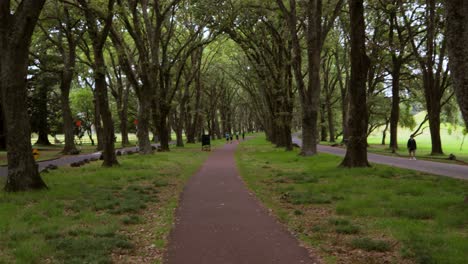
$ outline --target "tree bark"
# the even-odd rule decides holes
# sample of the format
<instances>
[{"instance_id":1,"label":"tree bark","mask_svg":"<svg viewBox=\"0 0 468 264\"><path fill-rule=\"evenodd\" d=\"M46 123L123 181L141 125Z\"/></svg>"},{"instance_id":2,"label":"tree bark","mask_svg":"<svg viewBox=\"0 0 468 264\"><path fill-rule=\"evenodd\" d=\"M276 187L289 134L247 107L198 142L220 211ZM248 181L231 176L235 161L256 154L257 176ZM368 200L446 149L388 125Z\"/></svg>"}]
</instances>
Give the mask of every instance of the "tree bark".
<instances>
[{"instance_id":1,"label":"tree bark","mask_svg":"<svg viewBox=\"0 0 468 264\"><path fill-rule=\"evenodd\" d=\"M350 15L351 29L350 33L351 49L351 75L349 91L350 101L348 126L350 135L347 145L347 149L345 157L341 164L344 167L366 167L370 166L367 159L367 105L366 78L369 65L369 58L367 57L365 43L365 28L363 0L350 0L349 6L350 10Z\"/></svg>"},{"instance_id":2,"label":"tree bark","mask_svg":"<svg viewBox=\"0 0 468 264\"><path fill-rule=\"evenodd\" d=\"M48 99L48 87L45 86L48 84L38 83L35 88L38 89L38 93L34 96L36 96L35 100L37 109L37 116L34 117L37 118L37 123L36 127L38 135L38 140L34 143L37 145L42 145L47 146L51 145L51 144L48 138L49 130L48 122L47 118L48 114L48 107L47 103Z\"/></svg>"},{"instance_id":3,"label":"tree bark","mask_svg":"<svg viewBox=\"0 0 468 264\"><path fill-rule=\"evenodd\" d=\"M121 144L123 148L124 147L130 145L130 143L128 135L128 106L129 92L130 88L128 86L124 92L123 99L123 100L121 108L119 112L120 122L120 128L122 140Z\"/></svg>"},{"instance_id":4,"label":"tree bark","mask_svg":"<svg viewBox=\"0 0 468 264\"><path fill-rule=\"evenodd\" d=\"M4 116L1 95L1 86L0 88L0 150L6 150L7 144L7 138L5 122L5 118Z\"/></svg>"},{"instance_id":5,"label":"tree bark","mask_svg":"<svg viewBox=\"0 0 468 264\"><path fill-rule=\"evenodd\" d=\"M389 146L391 149L394 154L398 148L398 126L400 111L400 106L399 108L400 100L400 79L401 65L394 57L393 62L393 68L391 73L392 77L392 103L390 121L390 144Z\"/></svg>"},{"instance_id":6,"label":"tree bark","mask_svg":"<svg viewBox=\"0 0 468 264\"><path fill-rule=\"evenodd\" d=\"M449 59L449 65L451 72L458 103L460 107L465 124L466 129L468 130L468 76L467 78L468 70L468 48L466 44L468 41L468 2L464 0L445 0L447 16L447 35L446 33L448 47Z\"/></svg>"},{"instance_id":7,"label":"tree bark","mask_svg":"<svg viewBox=\"0 0 468 264\"><path fill-rule=\"evenodd\" d=\"M0 1L0 86L2 94L2 104L5 117L8 139L7 144L8 174L5 186L5 190L11 192L48 188L39 175L38 167L34 160L32 153L32 149L30 140L31 136L31 130L30 126L26 100L27 96L27 74L29 51L33 31L44 4L45 0L25 0L20 2L14 14L11 12L9 0Z\"/></svg>"}]
</instances>

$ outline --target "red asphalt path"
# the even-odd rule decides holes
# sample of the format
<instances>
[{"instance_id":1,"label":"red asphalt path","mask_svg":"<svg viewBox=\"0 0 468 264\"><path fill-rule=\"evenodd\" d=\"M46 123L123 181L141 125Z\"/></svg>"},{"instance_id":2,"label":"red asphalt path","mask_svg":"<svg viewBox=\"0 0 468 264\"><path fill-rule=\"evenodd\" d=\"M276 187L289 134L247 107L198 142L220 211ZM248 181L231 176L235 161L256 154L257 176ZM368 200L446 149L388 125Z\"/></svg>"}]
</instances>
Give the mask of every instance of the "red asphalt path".
<instances>
[{"instance_id":1,"label":"red asphalt path","mask_svg":"<svg viewBox=\"0 0 468 264\"><path fill-rule=\"evenodd\" d=\"M176 222L175 227L171 234L168 251L165 257L165 263L174 264L261 264L282 263L286 264L305 263L315 263L309 256L307 250L299 246L298 241L262 207L258 201L247 190L239 175L234 158L234 152L237 144L227 144L222 148L215 150L202 167L189 181L182 195L180 205L176 213Z\"/></svg>"}]
</instances>

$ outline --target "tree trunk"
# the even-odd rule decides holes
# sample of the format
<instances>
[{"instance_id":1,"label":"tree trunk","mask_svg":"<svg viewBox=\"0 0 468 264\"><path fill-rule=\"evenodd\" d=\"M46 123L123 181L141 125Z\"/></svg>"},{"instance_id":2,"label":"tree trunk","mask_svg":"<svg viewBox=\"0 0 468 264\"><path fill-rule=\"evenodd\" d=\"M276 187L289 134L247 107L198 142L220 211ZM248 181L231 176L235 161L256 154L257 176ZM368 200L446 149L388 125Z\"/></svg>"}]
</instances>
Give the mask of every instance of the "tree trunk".
<instances>
[{"instance_id":1,"label":"tree trunk","mask_svg":"<svg viewBox=\"0 0 468 264\"><path fill-rule=\"evenodd\" d=\"M109 107L107 90L107 86L105 76L105 62L102 49L94 49L94 69L95 85L100 113L101 118L103 126L102 125L103 153L103 158L104 156L103 166L107 167L111 167L118 164L115 151L115 139L114 126L111 113Z\"/></svg>"},{"instance_id":2,"label":"tree trunk","mask_svg":"<svg viewBox=\"0 0 468 264\"><path fill-rule=\"evenodd\" d=\"M350 101L348 126L350 135L347 145L347 149L345 157L341 164L344 167L366 167L370 166L367 159L367 107L366 77L369 65L369 59L366 54L365 39L365 28L363 0L350 0L349 6L350 8L350 14L351 30L350 34L351 48L351 75L349 91Z\"/></svg>"},{"instance_id":3,"label":"tree trunk","mask_svg":"<svg viewBox=\"0 0 468 264\"><path fill-rule=\"evenodd\" d=\"M1 96L1 86L0 89L0 150L6 150L7 144L7 136L6 132L5 119L3 111L2 101Z\"/></svg>"},{"instance_id":4,"label":"tree trunk","mask_svg":"<svg viewBox=\"0 0 468 264\"><path fill-rule=\"evenodd\" d=\"M168 116L168 115L167 111L163 110L161 110L160 114L161 116L159 122L160 145L161 151L170 151L169 146L169 140L170 142L169 135L169 128L167 120Z\"/></svg>"},{"instance_id":5,"label":"tree trunk","mask_svg":"<svg viewBox=\"0 0 468 264\"><path fill-rule=\"evenodd\" d=\"M428 114L429 116L429 126L430 130L432 147L431 150L431 155L443 155L442 145L440 131L440 103L437 105L435 105L431 107Z\"/></svg>"},{"instance_id":6,"label":"tree trunk","mask_svg":"<svg viewBox=\"0 0 468 264\"><path fill-rule=\"evenodd\" d=\"M36 118L39 120L36 120L37 125L38 138L35 144L38 145L42 145L47 146L51 145L51 144L48 138L49 129L48 122L48 107L47 103L48 99L48 88L43 84L38 84L35 88L39 89L36 100L34 100L37 104L37 114Z\"/></svg>"},{"instance_id":7,"label":"tree trunk","mask_svg":"<svg viewBox=\"0 0 468 264\"><path fill-rule=\"evenodd\" d=\"M19 191L24 191L34 189L43 189L47 187L41 178L38 171L38 167L33 158L31 143L31 130L30 126L26 100L27 96L27 74L29 50L32 34L38 18L44 4L45 0L25 0L20 3L20 7L13 15L10 9L10 1L0 1L0 86L2 94L2 103L8 138L7 144L8 174L5 186L5 190L10 192Z\"/></svg>"},{"instance_id":8,"label":"tree trunk","mask_svg":"<svg viewBox=\"0 0 468 264\"><path fill-rule=\"evenodd\" d=\"M447 33L446 35L450 60L449 65L458 103L460 107L465 124L466 129L468 130L468 76L467 78L468 70L468 48L466 44L468 41L468 2L465 0L445 0L447 15Z\"/></svg>"},{"instance_id":9,"label":"tree trunk","mask_svg":"<svg viewBox=\"0 0 468 264\"><path fill-rule=\"evenodd\" d=\"M121 139L122 138L121 146L124 147L130 145L128 134L128 127L127 123L128 117L128 108L126 107L120 110L119 112L120 124Z\"/></svg>"},{"instance_id":10,"label":"tree trunk","mask_svg":"<svg viewBox=\"0 0 468 264\"><path fill-rule=\"evenodd\" d=\"M321 131L320 136L320 141L327 141L327 137L328 137L327 133L327 129L325 117L325 105L323 104L321 105L320 120L320 127Z\"/></svg>"},{"instance_id":11,"label":"tree trunk","mask_svg":"<svg viewBox=\"0 0 468 264\"><path fill-rule=\"evenodd\" d=\"M386 143L386 139L387 131L389 126L389 122L387 119L386 125L382 133L382 138L381 145L383 145L383 147Z\"/></svg>"},{"instance_id":12,"label":"tree trunk","mask_svg":"<svg viewBox=\"0 0 468 264\"><path fill-rule=\"evenodd\" d=\"M179 147L184 147L183 136L183 132L181 127L179 126L177 126L175 133L176 131L176 146Z\"/></svg>"},{"instance_id":13,"label":"tree trunk","mask_svg":"<svg viewBox=\"0 0 468 264\"><path fill-rule=\"evenodd\" d=\"M62 80L60 85L61 97L62 114L63 122L63 127L65 139L65 144L64 148L61 152L67 155L73 154L77 154L78 151L75 145L74 138L75 138L73 116L70 107L69 94L74 72L73 71L75 62L71 65L69 65L65 62L66 69L63 70L62 76ZM69 63L72 64L71 60Z\"/></svg>"},{"instance_id":14,"label":"tree trunk","mask_svg":"<svg viewBox=\"0 0 468 264\"><path fill-rule=\"evenodd\" d=\"M104 143L102 125L101 117L100 112L100 108L98 102L96 89L93 92L94 97L93 101L94 105L94 117L95 115L94 123L97 140L97 151L102 151L104 148Z\"/></svg>"},{"instance_id":15,"label":"tree trunk","mask_svg":"<svg viewBox=\"0 0 468 264\"><path fill-rule=\"evenodd\" d=\"M139 99L138 117L137 132L139 151L139 153L144 155L153 153L151 142L149 138L150 121L151 115L151 111L149 111L152 107L151 98L152 98L150 90L146 88L142 88L142 94Z\"/></svg>"},{"instance_id":16,"label":"tree trunk","mask_svg":"<svg viewBox=\"0 0 468 264\"><path fill-rule=\"evenodd\" d=\"M399 108L400 100L400 77L401 65L394 57L393 62L393 67L391 75L392 75L392 103L390 121L390 144L389 146L394 154L398 148L398 127L400 107Z\"/></svg>"},{"instance_id":17,"label":"tree trunk","mask_svg":"<svg viewBox=\"0 0 468 264\"><path fill-rule=\"evenodd\" d=\"M333 110L330 100L327 100L327 115L328 119L329 137L330 138L329 142L335 142L335 130Z\"/></svg>"}]
</instances>

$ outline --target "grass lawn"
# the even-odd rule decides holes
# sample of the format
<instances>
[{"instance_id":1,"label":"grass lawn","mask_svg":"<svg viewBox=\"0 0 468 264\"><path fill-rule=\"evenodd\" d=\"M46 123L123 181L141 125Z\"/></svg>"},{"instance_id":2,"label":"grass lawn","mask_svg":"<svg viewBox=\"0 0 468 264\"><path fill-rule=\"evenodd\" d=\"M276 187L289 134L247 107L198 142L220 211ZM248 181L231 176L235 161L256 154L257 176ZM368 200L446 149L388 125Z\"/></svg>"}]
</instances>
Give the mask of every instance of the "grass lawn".
<instances>
[{"instance_id":1,"label":"grass lawn","mask_svg":"<svg viewBox=\"0 0 468 264\"><path fill-rule=\"evenodd\" d=\"M306 245L310 247L328 263L454 263L464 264L468 258L468 203L464 200L468 193L468 182L454 179L433 176L418 172L374 164L372 168L350 169L337 168L342 158L325 154L305 158L298 155L298 151L286 152L282 149L275 148L261 137L240 144L236 157L242 175L248 186L267 207L272 208L279 220L287 225Z\"/></svg>"},{"instance_id":2,"label":"grass lawn","mask_svg":"<svg viewBox=\"0 0 468 264\"><path fill-rule=\"evenodd\" d=\"M209 154L200 151L200 144L188 145L184 148L172 148L172 152L160 153L149 156L132 155L119 157L120 166L115 168L102 168L99 161L79 168L65 167L42 175L51 190L15 194L0 192L0 263L135 263L159 263L165 248L168 234L172 227L174 210L177 206L179 195L186 181L200 166ZM221 141L215 141L213 145L222 144Z\"/></svg>"}]
</instances>

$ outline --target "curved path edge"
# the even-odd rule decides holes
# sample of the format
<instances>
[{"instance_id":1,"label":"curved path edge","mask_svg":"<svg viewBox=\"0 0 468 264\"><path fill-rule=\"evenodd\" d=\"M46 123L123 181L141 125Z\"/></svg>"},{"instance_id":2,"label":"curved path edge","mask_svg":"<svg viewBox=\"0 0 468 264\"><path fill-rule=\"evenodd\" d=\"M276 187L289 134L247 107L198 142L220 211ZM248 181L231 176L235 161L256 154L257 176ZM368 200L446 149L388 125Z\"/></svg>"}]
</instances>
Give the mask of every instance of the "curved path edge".
<instances>
[{"instance_id":1,"label":"curved path edge","mask_svg":"<svg viewBox=\"0 0 468 264\"><path fill-rule=\"evenodd\" d=\"M410 160L406 158L402 158L382 155L370 153L368 153L368 161L372 163L382 164L406 169L414 170L427 173L453 178L459 179L468 180L468 166L427 161L423 160ZM346 152L346 149L328 146L318 145L318 151L324 153L331 154L339 156L345 156ZM302 147L302 140L297 137L293 137L292 141Z\"/></svg>"}]
</instances>

